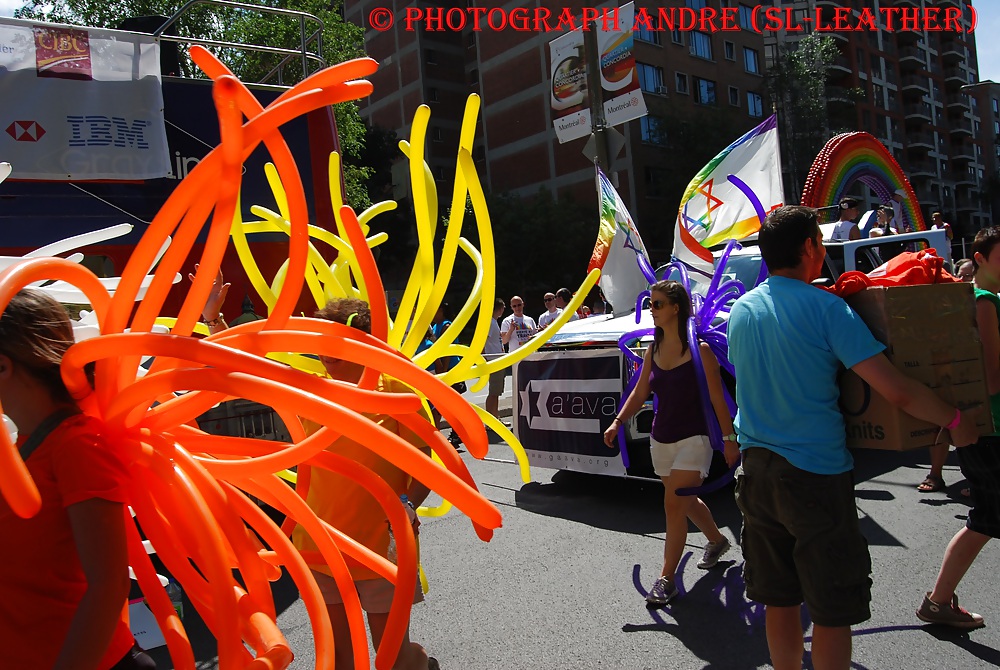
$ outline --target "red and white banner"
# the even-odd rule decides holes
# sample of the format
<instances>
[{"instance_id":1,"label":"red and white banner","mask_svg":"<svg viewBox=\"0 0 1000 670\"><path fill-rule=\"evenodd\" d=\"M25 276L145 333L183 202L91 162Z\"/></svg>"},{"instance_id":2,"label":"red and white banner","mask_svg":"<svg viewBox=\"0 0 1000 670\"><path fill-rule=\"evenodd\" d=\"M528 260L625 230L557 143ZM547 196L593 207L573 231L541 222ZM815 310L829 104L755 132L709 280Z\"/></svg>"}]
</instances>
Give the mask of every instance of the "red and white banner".
<instances>
[{"instance_id":1,"label":"red and white banner","mask_svg":"<svg viewBox=\"0 0 1000 670\"><path fill-rule=\"evenodd\" d=\"M171 170L164 121L158 44L151 36L118 31L39 23L1 18L0 31L0 159L12 164L14 179L65 180L136 180L166 177Z\"/></svg>"}]
</instances>

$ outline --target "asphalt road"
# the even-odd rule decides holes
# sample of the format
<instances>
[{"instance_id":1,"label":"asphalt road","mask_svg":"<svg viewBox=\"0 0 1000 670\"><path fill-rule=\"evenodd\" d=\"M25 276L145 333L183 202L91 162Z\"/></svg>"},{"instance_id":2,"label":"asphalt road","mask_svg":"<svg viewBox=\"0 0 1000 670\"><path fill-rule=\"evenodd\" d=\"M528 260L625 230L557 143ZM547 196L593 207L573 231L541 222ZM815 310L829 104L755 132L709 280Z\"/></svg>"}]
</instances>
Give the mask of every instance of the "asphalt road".
<instances>
[{"instance_id":1,"label":"asphalt road","mask_svg":"<svg viewBox=\"0 0 1000 670\"><path fill-rule=\"evenodd\" d=\"M522 484L505 445L494 445L486 463L466 457L480 489L504 512L504 526L487 545L477 539L466 519L456 512L423 522L421 550L431 589L425 603L414 608L411 632L447 670L628 668L725 669L768 668L762 609L745 600L741 576L742 557L737 546L714 571L695 568L705 538L692 532L679 576L682 596L666 609L648 611L642 597L659 570L663 545L662 488L659 484L532 468L533 482ZM926 453L899 454L869 451L856 453L857 499L874 562L873 618L854 630L854 668L987 668L1000 666L1000 586L995 576L1000 569L998 546L988 545L958 590L963 604L985 616L989 627L966 634L920 623L913 614L924 591L931 587L946 543L963 522L968 507L958 496L960 477L953 454L945 473L950 493L920 494L913 488L926 472ZM280 625L297 653L293 668L311 668L314 664L309 627L301 601L284 580L276 586ZM729 487L706 498L725 534L739 538L740 518ZM187 617L202 669L215 667L211 638ZM160 649L161 668L171 667Z\"/></svg>"}]
</instances>

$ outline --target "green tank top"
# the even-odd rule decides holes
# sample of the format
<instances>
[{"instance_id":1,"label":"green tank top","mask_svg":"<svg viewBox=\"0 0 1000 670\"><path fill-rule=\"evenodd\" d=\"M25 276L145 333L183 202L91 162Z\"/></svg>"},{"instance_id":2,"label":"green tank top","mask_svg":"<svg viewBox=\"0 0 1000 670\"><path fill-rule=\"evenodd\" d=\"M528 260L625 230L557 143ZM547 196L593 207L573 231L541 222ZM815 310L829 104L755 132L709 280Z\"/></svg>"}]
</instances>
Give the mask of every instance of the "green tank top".
<instances>
[{"instance_id":1,"label":"green tank top","mask_svg":"<svg viewBox=\"0 0 1000 670\"><path fill-rule=\"evenodd\" d=\"M990 395L991 412L996 432L990 434L995 436L1000 435L1000 393ZM998 319L1000 319L1000 297L996 294L986 290L975 287L975 300L987 299L993 304L997 311Z\"/></svg>"}]
</instances>

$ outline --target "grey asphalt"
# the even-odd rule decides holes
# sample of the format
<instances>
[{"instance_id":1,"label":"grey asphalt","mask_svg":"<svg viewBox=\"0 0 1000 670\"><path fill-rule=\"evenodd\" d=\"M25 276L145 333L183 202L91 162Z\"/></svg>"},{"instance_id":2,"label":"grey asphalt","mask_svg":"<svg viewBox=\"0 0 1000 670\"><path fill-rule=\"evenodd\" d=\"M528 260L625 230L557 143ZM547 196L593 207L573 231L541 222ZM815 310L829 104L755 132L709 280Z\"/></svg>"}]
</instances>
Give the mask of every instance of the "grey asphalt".
<instances>
[{"instance_id":1,"label":"grey asphalt","mask_svg":"<svg viewBox=\"0 0 1000 670\"><path fill-rule=\"evenodd\" d=\"M762 609L744 599L741 575L742 557L737 545L713 571L695 568L705 537L692 532L680 571L681 597L665 609L648 611L642 596L659 571L663 545L662 486L654 483L532 468L532 483L522 484L506 444L492 445L487 462L464 456L483 493L503 511L504 525L489 544L479 541L467 520L455 510L440 519L425 519L421 535L422 561L431 584L426 603L414 607L410 634L438 658L444 670L636 668L719 669L768 668ZM963 523L968 506L959 496L961 477L952 454L945 471L948 493L920 494L914 488L927 472L926 453L856 452L857 502L874 561L872 619L854 630L854 669L1000 667L1000 551L988 544L958 590L963 604L987 617L988 628L965 633L922 624L913 615L924 591L930 588L948 540ZM276 585L280 624L298 656L292 668L314 668L311 635L304 608L286 579ZM729 486L705 498L725 534L739 539L740 517ZM201 668L215 667L210 638L191 623Z\"/></svg>"}]
</instances>

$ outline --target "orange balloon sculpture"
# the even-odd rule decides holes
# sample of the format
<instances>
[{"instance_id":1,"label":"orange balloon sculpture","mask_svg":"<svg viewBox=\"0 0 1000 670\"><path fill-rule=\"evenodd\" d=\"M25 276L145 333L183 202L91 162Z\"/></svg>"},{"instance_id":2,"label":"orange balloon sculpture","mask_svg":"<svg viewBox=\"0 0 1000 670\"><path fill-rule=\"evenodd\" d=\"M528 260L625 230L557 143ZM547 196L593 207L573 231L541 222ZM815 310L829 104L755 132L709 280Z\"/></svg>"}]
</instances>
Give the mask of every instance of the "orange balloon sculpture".
<instances>
[{"instance_id":1,"label":"orange balloon sculpture","mask_svg":"<svg viewBox=\"0 0 1000 670\"><path fill-rule=\"evenodd\" d=\"M479 491L455 448L421 415L418 394L381 394L374 390L379 375L392 375L435 404L475 457L485 457L488 444L482 421L458 393L390 347L381 279L354 212L346 206L339 213L358 260L358 271L372 303L373 336L333 322L291 316L303 284L308 254L308 214L298 169L277 128L292 118L318 108L371 94L371 84L359 78L372 74L378 65L367 58L324 69L289 90L265 110L242 83L206 50L194 46L191 56L215 82L214 94L222 140L177 187L134 250L113 298L89 270L63 259L40 258L21 261L0 273L0 313L20 288L42 279L60 279L86 294L101 327L101 336L71 346L62 363L64 381L85 412L103 420L109 440L129 466L128 490L136 520L127 524L130 564L165 637L175 668L193 670L196 662L185 629L158 580L139 533L137 523L218 641L219 668L286 668L294 653L279 629L269 584L286 568L298 588L311 620L318 667L334 667L334 643L327 611L307 563L326 563L343 595L357 670L371 667L363 615L344 556L366 565L397 585L375 666L385 670L393 666L406 630L417 571L417 552L410 521L392 489L377 475L353 461L324 450L335 439L344 434L427 485L468 515L480 537L488 540L502 521L500 513ZM223 257L238 204L242 161L262 142L267 145L287 195L290 226L287 276L268 318L204 338L191 336ZM351 478L371 493L384 510L398 544L396 565L319 519L304 502L310 468L323 468ZM193 420L217 402L241 397L273 407L288 423L292 443L208 435ZM30 517L39 510L38 492L8 435L0 430L0 492L19 516ZM151 332L176 272L180 271L210 214L208 234L193 284L170 334ZM286 352L335 357L364 365L367 372L356 386L317 377L266 358ZM375 412L399 421L432 446L443 466L364 414ZM316 542L318 556L302 556L290 543L289 532L300 523ZM173 237L138 308L133 304L145 276L168 236ZM287 515L285 526L279 528L248 496L253 496ZM298 488L294 490L273 473L303 465ZM310 420L323 427L307 438L300 421ZM141 376L139 363L145 356L156 356L150 370ZM96 363L93 389L83 370Z\"/></svg>"}]
</instances>

